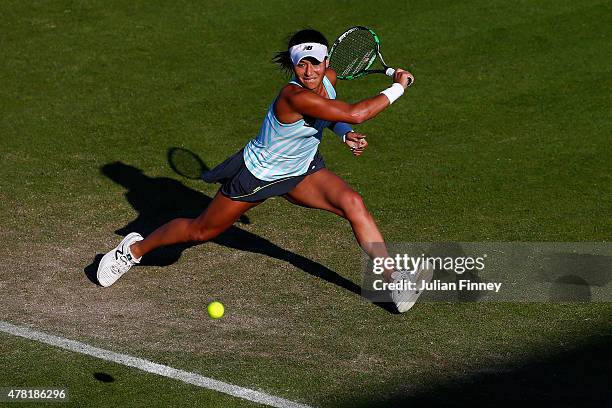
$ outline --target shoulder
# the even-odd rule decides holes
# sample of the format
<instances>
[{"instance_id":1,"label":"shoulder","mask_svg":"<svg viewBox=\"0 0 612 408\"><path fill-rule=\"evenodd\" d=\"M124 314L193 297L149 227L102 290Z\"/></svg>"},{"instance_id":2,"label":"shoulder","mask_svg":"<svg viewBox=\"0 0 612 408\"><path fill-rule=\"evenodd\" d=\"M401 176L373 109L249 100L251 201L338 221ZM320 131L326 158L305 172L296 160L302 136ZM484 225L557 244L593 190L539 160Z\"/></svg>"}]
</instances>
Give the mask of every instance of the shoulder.
<instances>
[{"instance_id":1,"label":"shoulder","mask_svg":"<svg viewBox=\"0 0 612 408\"><path fill-rule=\"evenodd\" d=\"M295 84L286 84L280 91L277 99L274 105L275 115L282 123L292 123L302 118L299 106L308 105L312 104L312 97L317 96L313 93Z\"/></svg>"},{"instance_id":2,"label":"shoulder","mask_svg":"<svg viewBox=\"0 0 612 408\"><path fill-rule=\"evenodd\" d=\"M280 90L279 95L279 99L290 99L296 96L301 94L308 93L306 89L297 85L291 83L286 85Z\"/></svg>"},{"instance_id":3,"label":"shoulder","mask_svg":"<svg viewBox=\"0 0 612 408\"><path fill-rule=\"evenodd\" d=\"M329 66L326 70L326 76L334 87L336 86L337 79L337 75L335 71L331 68Z\"/></svg>"}]
</instances>

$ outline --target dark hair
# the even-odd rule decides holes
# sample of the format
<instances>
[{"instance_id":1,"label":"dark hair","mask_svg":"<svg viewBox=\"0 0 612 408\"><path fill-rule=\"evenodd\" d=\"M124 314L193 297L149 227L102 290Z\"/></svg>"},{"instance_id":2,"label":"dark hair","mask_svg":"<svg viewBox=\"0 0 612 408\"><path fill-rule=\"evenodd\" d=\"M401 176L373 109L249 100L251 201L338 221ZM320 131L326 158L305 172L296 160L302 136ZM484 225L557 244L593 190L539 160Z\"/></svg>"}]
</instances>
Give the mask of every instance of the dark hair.
<instances>
[{"instance_id":1,"label":"dark hair","mask_svg":"<svg viewBox=\"0 0 612 408\"><path fill-rule=\"evenodd\" d=\"M288 43L287 50L278 52L275 55L272 60L274 63L278 64L280 68L289 74L293 72L293 64L290 58L289 49L290 48L295 45L308 42L313 42L321 44L327 47L330 45L324 35L320 32L311 28L303 29L292 34L288 38Z\"/></svg>"}]
</instances>

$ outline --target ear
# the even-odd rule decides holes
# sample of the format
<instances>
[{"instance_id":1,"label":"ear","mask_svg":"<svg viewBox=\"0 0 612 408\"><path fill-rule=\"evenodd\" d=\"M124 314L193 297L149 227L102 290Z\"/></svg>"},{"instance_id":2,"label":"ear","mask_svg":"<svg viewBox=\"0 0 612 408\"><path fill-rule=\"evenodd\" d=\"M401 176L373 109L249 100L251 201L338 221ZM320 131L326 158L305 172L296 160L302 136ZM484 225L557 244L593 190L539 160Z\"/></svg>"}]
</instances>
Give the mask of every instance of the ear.
<instances>
[{"instance_id":1,"label":"ear","mask_svg":"<svg viewBox=\"0 0 612 408\"><path fill-rule=\"evenodd\" d=\"M325 61L325 65L326 69L329 68L329 58L326 58Z\"/></svg>"}]
</instances>

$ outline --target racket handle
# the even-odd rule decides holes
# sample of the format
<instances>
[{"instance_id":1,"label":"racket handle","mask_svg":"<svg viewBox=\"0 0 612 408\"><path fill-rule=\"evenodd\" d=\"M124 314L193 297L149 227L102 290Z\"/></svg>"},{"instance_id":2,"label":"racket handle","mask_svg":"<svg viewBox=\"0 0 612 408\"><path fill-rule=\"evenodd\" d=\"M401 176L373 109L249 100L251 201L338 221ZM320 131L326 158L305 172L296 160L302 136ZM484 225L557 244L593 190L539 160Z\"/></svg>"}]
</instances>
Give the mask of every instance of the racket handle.
<instances>
[{"instance_id":1,"label":"racket handle","mask_svg":"<svg viewBox=\"0 0 612 408\"><path fill-rule=\"evenodd\" d=\"M393 77L395 73L396 70L390 67L386 69L385 74L386 75L390 77ZM412 84L412 79L409 78L408 81L407 85L409 88Z\"/></svg>"}]
</instances>

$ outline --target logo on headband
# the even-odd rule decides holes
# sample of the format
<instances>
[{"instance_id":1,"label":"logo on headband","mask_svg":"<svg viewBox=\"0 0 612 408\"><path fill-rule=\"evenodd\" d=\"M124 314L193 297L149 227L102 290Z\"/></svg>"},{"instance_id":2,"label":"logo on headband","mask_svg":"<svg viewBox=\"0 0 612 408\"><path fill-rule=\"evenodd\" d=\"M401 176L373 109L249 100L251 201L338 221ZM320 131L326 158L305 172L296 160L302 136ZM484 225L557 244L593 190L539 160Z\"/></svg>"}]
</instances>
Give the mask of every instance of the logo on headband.
<instances>
[{"instance_id":1,"label":"logo on headband","mask_svg":"<svg viewBox=\"0 0 612 408\"><path fill-rule=\"evenodd\" d=\"M311 45L307 45L303 47L303 50L308 50L308 51L312 50L313 47Z\"/></svg>"}]
</instances>

